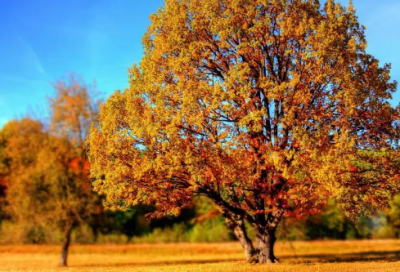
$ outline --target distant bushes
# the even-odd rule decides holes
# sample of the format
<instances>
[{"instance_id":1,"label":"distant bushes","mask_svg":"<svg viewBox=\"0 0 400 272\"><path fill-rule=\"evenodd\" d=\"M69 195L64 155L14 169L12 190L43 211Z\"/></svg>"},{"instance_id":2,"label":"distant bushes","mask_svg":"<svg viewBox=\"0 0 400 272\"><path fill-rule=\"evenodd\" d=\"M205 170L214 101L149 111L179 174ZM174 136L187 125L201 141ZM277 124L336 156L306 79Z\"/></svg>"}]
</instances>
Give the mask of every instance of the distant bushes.
<instances>
[{"instance_id":1,"label":"distant bushes","mask_svg":"<svg viewBox=\"0 0 400 272\"><path fill-rule=\"evenodd\" d=\"M72 233L72 241L80 244L95 243L105 244L146 243L206 242L222 242L235 240L233 234L227 227L222 217L208 199L199 198L194 201L193 206L183 210L178 217L168 216L150 221L146 219L145 214L154 208L150 206L137 206L126 212L113 212L109 211L93 219L89 223L81 225ZM390 203L390 209L370 217L364 217L355 222L349 221L332 201L321 215L310 216L301 220L285 217L277 232L278 239L289 240L349 239L400 238L400 196L396 196ZM57 244L61 242L63 236L58 230L47 227L40 227L33 225L15 223L9 220L3 220L0 227L0 244ZM255 237L248 225L249 235L253 239Z\"/></svg>"}]
</instances>

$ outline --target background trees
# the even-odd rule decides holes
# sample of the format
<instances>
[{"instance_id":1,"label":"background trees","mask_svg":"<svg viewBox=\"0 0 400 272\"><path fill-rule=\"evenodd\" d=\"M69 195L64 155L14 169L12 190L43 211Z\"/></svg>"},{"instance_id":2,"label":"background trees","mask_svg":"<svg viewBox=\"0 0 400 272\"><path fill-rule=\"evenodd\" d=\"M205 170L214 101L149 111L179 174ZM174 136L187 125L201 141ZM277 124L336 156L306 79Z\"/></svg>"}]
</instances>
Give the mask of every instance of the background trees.
<instances>
[{"instance_id":1,"label":"background trees","mask_svg":"<svg viewBox=\"0 0 400 272\"><path fill-rule=\"evenodd\" d=\"M397 84L390 82L389 65L381 67L373 56L367 54L363 27L359 24L352 5L346 8L330 0L322 8L316 0L276 1L167 0L164 8L152 17L152 24L144 38L145 54L140 66L130 69L131 84L129 89L111 96L101 110L99 123L92 128L90 143L91 172L96 190L106 195L108 206L122 208L141 203L154 203L158 209L153 215L178 213L181 207L188 205L194 195L204 195L214 202L242 244L248 260L264 263L276 261L273 250L276 228L284 215L299 217L319 212L331 197L351 219L386 205L388 198L398 191L398 110L391 107L388 101ZM249 221L256 235L255 248L246 232L244 220Z\"/></svg>"},{"instance_id":2,"label":"background trees","mask_svg":"<svg viewBox=\"0 0 400 272\"><path fill-rule=\"evenodd\" d=\"M48 135L44 130L43 124L38 121L27 119L23 119L19 121L12 121L6 124L1 131L1 140L4 145L3 151L2 170L3 177L7 184L6 197L8 214L12 216L13 222L26 222L23 232L27 235L35 236L33 239L37 241L41 239L41 230L47 218L48 214L44 213L47 217L43 218L36 217L37 210L41 210L45 211L47 208L46 202L50 200L47 193L48 187L43 179L44 173L38 170L38 155L44 146L48 143L47 139Z\"/></svg>"},{"instance_id":3,"label":"background trees","mask_svg":"<svg viewBox=\"0 0 400 272\"><path fill-rule=\"evenodd\" d=\"M26 226L35 226L33 231L39 231L49 225L60 230L63 234L60 266L67 266L67 255L73 228L83 222L87 222L92 214L95 214L102 210L99 198L92 191L89 182L89 164L86 159L84 141L89 127L96 115L96 106L91 98L89 89L84 83L71 76L69 80L57 82L54 86L56 91L54 97L50 98L50 129L41 122L27 118L6 124L1 133L1 140L5 147L3 151L3 176L8 182L6 198L13 220L25 222Z\"/></svg>"}]
</instances>

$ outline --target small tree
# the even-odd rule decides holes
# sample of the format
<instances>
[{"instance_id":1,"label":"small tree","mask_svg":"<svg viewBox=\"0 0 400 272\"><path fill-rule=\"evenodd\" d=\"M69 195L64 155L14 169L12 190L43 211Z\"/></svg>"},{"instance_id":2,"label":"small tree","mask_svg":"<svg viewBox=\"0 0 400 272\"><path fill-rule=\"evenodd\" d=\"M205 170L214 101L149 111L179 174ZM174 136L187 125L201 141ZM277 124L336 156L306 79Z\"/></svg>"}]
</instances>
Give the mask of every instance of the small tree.
<instances>
[{"instance_id":1,"label":"small tree","mask_svg":"<svg viewBox=\"0 0 400 272\"><path fill-rule=\"evenodd\" d=\"M386 205L388 199L399 188L397 145L399 112L390 106L389 100L396 87L389 77L390 66L379 67L377 59L365 52L366 44L363 27L359 25L352 3L346 8L331 0L322 8L317 0L166 0L164 7L151 17L152 24L144 38L145 55L140 64L130 69L130 88L111 96L101 110L99 123L91 131L90 144L91 174L96 180L92 183L98 192L105 193L109 207L121 208L141 202L155 203L158 209L153 215L179 212L180 208L188 204L194 195L203 195L211 199L221 212L243 246L247 260L263 263L273 263L277 261L274 254L275 230L284 215L300 216L317 213L333 198L351 219ZM256 233L255 247L248 237L244 225L247 219Z\"/></svg>"},{"instance_id":2,"label":"small tree","mask_svg":"<svg viewBox=\"0 0 400 272\"><path fill-rule=\"evenodd\" d=\"M4 153L6 157L4 167L5 178L10 181L6 197L14 220L35 223L38 227L51 225L62 232L62 248L59 265L67 266L67 257L73 229L81 223L89 220L90 216L98 211L97 207L99 200L96 194L93 194L89 181L89 165L85 155L84 141L89 128L96 115L96 105L93 106L88 87L73 76L69 80L55 83L56 95L50 99L51 114L49 130L40 122L28 118L6 124L1 133L2 139L5 144Z\"/></svg>"},{"instance_id":3,"label":"small tree","mask_svg":"<svg viewBox=\"0 0 400 272\"><path fill-rule=\"evenodd\" d=\"M54 96L49 99L51 112L50 127L52 133L65 140L70 144L68 151L74 156L69 160L62 160L66 170L65 175L71 174L74 178L63 184L57 197L62 203L62 210L68 215L60 222L64 233L62 250L60 260L60 266L66 266L71 233L72 229L83 220L88 218L91 214L96 212L95 205L98 201L97 196L93 195L88 181L89 173L89 164L86 158L85 145L85 139L89 131L91 125L95 120L100 102L94 98L96 94L93 86L86 85L79 77L72 74L65 80L60 80L53 84L56 92Z\"/></svg>"}]
</instances>

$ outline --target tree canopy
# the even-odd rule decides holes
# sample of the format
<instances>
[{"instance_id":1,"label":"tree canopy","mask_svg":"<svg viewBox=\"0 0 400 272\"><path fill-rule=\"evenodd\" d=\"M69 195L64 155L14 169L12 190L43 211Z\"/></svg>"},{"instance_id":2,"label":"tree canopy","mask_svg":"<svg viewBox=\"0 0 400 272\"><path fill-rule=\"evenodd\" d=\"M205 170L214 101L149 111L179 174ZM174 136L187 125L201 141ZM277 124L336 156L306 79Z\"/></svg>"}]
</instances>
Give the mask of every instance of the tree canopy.
<instances>
[{"instance_id":1,"label":"tree canopy","mask_svg":"<svg viewBox=\"0 0 400 272\"><path fill-rule=\"evenodd\" d=\"M115 92L101 108L99 122L91 129L90 142L91 175L96 190L106 195L107 205L113 208L122 208L139 203L154 203L158 209L153 215L176 213L191 201L193 195L202 195L211 199L220 210L242 244L248 260L263 263L277 261L273 251L276 228L284 215L302 216L319 212L331 197L351 219L386 205L388 198L399 190L398 136L399 110L390 105L391 94L396 90L396 83L390 80L390 65L380 66L378 60L367 53L364 27L359 24L352 2L347 8L330 0L322 7L317 0L166 0L164 7L151 17L152 23L144 37L144 56L140 64L130 68L130 89ZM252 225L256 234L256 247L248 238L244 224L245 219Z\"/></svg>"}]
</instances>

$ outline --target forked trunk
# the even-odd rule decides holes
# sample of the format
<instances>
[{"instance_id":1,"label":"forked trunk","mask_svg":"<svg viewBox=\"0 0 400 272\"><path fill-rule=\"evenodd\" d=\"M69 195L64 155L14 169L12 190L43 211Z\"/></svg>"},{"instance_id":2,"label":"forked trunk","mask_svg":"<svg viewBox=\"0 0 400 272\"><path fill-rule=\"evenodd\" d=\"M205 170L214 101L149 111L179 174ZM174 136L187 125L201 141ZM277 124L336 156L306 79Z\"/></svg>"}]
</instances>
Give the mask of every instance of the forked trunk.
<instances>
[{"instance_id":1,"label":"forked trunk","mask_svg":"<svg viewBox=\"0 0 400 272\"><path fill-rule=\"evenodd\" d=\"M245 254L246 260L251 263L256 262L256 256L254 248L251 240L248 236L245 228L244 221L242 218L235 216L231 214L226 210L222 209L222 214L224 217L228 227L229 228L233 231L236 237L241 244L244 250Z\"/></svg>"},{"instance_id":2,"label":"forked trunk","mask_svg":"<svg viewBox=\"0 0 400 272\"><path fill-rule=\"evenodd\" d=\"M267 230L257 229L256 234L256 239L258 256L257 257L258 263L270 263L270 264L279 262L274 253L274 246L276 239L275 233L275 229L273 230Z\"/></svg>"},{"instance_id":3,"label":"forked trunk","mask_svg":"<svg viewBox=\"0 0 400 272\"><path fill-rule=\"evenodd\" d=\"M222 214L226 221L228 227L232 230L244 249L246 260L251 263L277 263L279 262L274 253L274 246L276 239L275 232L278 225L281 219L282 213L279 213L266 227L264 222L264 224L252 224L256 234L256 249L255 249L251 240L248 236L245 228L244 221L243 217L233 214L225 209L221 209Z\"/></svg>"},{"instance_id":4,"label":"forked trunk","mask_svg":"<svg viewBox=\"0 0 400 272\"><path fill-rule=\"evenodd\" d=\"M247 235L244 224L243 220L240 220L236 226L234 228L234 233L237 238L241 244L244 250L246 259L249 263L257 262L254 248L252 242Z\"/></svg>"},{"instance_id":5,"label":"forked trunk","mask_svg":"<svg viewBox=\"0 0 400 272\"><path fill-rule=\"evenodd\" d=\"M72 230L73 228L73 224L70 224L66 227L62 243L62 248L60 257L59 266L66 267L67 265L67 261L68 253L71 237Z\"/></svg>"}]
</instances>

